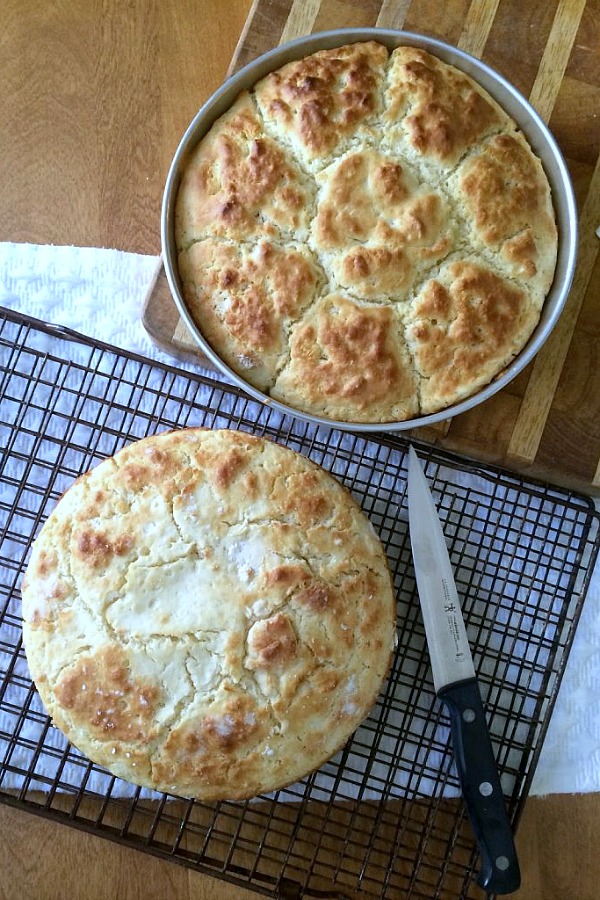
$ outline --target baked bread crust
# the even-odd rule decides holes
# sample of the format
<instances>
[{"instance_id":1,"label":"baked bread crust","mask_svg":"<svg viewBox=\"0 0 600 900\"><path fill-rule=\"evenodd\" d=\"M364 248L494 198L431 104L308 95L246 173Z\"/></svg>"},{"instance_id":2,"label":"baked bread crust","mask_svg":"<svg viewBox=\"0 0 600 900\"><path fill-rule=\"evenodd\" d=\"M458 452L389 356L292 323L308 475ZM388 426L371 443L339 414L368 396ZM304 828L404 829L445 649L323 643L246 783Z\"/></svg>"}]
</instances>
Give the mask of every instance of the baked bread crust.
<instances>
[{"instance_id":1,"label":"baked bread crust","mask_svg":"<svg viewBox=\"0 0 600 900\"><path fill-rule=\"evenodd\" d=\"M371 525L346 489L320 468L292 450L240 432L190 429L153 436L131 444L78 480L62 498L36 539L23 583L23 633L29 667L43 701L55 724L90 758L118 776L153 789L209 800L247 798L291 783L319 766L342 746L369 711L387 674L395 637L395 599L385 554Z\"/></svg>"},{"instance_id":2,"label":"baked bread crust","mask_svg":"<svg viewBox=\"0 0 600 900\"><path fill-rule=\"evenodd\" d=\"M203 332L211 345L219 347L221 356L233 369L252 370L254 385L267 390L272 384L273 373L281 369L288 358L288 330L314 300L322 277L307 249L290 249L261 238L255 245L227 243L211 238L193 244L179 255L179 270L184 283L190 311L194 318L202 321ZM205 273L200 280L195 276L198 272Z\"/></svg>"},{"instance_id":3,"label":"baked bread crust","mask_svg":"<svg viewBox=\"0 0 600 900\"><path fill-rule=\"evenodd\" d=\"M292 62L269 74L255 86L254 95L266 128L291 150L305 168L313 171L334 160L358 139L367 138L377 116L381 113L383 87L388 54L383 46L375 42L365 42L317 52L300 60Z\"/></svg>"},{"instance_id":4,"label":"baked bread crust","mask_svg":"<svg viewBox=\"0 0 600 900\"><path fill-rule=\"evenodd\" d=\"M489 269L473 263L459 261L444 267L435 279L426 283L406 318L406 336L412 351L414 363L420 376L421 407L440 408L461 400L471 391L488 383L495 373L514 357L523 334L531 332L537 320L537 312L524 290L499 277Z\"/></svg>"},{"instance_id":5,"label":"baked bread crust","mask_svg":"<svg viewBox=\"0 0 600 900\"><path fill-rule=\"evenodd\" d=\"M236 241L267 237L297 236L301 239L308 234L312 201L310 186L302 172L282 147L265 133L252 97L244 92L192 155L183 174L177 213L178 243L179 248L188 246L200 236L221 238Z\"/></svg>"},{"instance_id":6,"label":"baked bread crust","mask_svg":"<svg viewBox=\"0 0 600 900\"><path fill-rule=\"evenodd\" d=\"M391 55L383 120L386 127L392 131L394 141L405 145L405 153L420 166L427 166L437 174L437 180L458 162L464 154L488 135L503 128L514 129L514 125L495 101L470 77L419 48L399 47Z\"/></svg>"},{"instance_id":7,"label":"baked bread crust","mask_svg":"<svg viewBox=\"0 0 600 900\"><path fill-rule=\"evenodd\" d=\"M382 421L407 418L417 410L415 376L407 348L400 336L400 323L397 313L390 306L366 306L339 294L326 296L314 306L294 330L290 346L290 358L272 390L272 397L289 402L300 410L342 421L351 417L355 420L368 422L375 416Z\"/></svg>"},{"instance_id":8,"label":"baked bread crust","mask_svg":"<svg viewBox=\"0 0 600 900\"><path fill-rule=\"evenodd\" d=\"M374 41L318 52L269 74L241 97L198 144L176 200L175 232L184 297L199 328L218 355L242 378L268 395L303 412L347 422L378 423L401 421L442 409L469 396L498 376L530 339L553 279L557 253L557 230L548 181L541 164L512 120L475 80L420 48L399 47L391 53ZM250 258L261 241L268 240L281 253L301 254L312 275L289 281L287 312L277 315L267 268L255 273L252 292L244 290L224 306L216 284L228 252L206 242L210 237L234 246L241 260ZM487 337L471 347L476 306L471 303L470 328L423 328L423 300L447 288L454 265L476 267L486 300L481 325ZM388 333L376 343L386 350L378 368L387 371L378 391L373 389L373 353L357 354L355 328L338 322L335 341L324 354L324 318L334 296L336 308L350 311L354 325L387 321ZM227 170L215 149L241 130L247 135L235 163ZM507 324L504 306L513 289L519 294L518 315ZM255 324L261 314L273 335L273 343L257 341ZM260 143L269 164L251 169ZM364 332L361 344L373 350L372 333ZM402 377L390 375L389 360L394 359ZM236 225L223 223L234 209ZM320 377L325 378L325 391L317 390ZM235 124L240 116L252 126ZM457 358L462 365L447 372ZM412 384L412 398L403 392Z\"/></svg>"}]
</instances>

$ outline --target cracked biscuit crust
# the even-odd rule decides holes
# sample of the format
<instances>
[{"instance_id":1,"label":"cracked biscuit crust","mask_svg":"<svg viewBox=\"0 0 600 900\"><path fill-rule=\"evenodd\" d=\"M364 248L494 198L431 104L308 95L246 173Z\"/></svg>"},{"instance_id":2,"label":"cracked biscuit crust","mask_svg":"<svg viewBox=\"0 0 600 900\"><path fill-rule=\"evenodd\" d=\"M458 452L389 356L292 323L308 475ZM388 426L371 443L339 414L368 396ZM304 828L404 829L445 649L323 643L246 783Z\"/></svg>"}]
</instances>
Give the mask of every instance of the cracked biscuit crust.
<instances>
[{"instance_id":1,"label":"cracked biscuit crust","mask_svg":"<svg viewBox=\"0 0 600 900\"><path fill-rule=\"evenodd\" d=\"M241 432L190 429L153 436L131 444L78 480L62 498L36 540L23 583L23 633L29 668L53 722L88 756L118 776L150 788L207 800L247 798L291 783L319 766L342 746L373 705L389 666L395 638L395 600L385 553L371 525L348 492L322 469L293 451Z\"/></svg>"},{"instance_id":2,"label":"cracked biscuit crust","mask_svg":"<svg viewBox=\"0 0 600 900\"><path fill-rule=\"evenodd\" d=\"M303 167L309 170L320 167L340 154L357 135L368 135L370 124L381 111L381 96L388 57L387 50L377 42L365 42L317 52L298 61L291 62L280 69L267 75L255 88L254 95L267 128L292 149Z\"/></svg>"},{"instance_id":3,"label":"cracked biscuit crust","mask_svg":"<svg viewBox=\"0 0 600 900\"><path fill-rule=\"evenodd\" d=\"M381 421L408 418L417 411L415 377L407 348L401 335L398 314L389 306L369 306L335 293L318 302L294 331L290 346L290 361L276 381L271 393L274 398L289 401L298 409L339 420L353 419L368 422L375 416Z\"/></svg>"},{"instance_id":4,"label":"cracked biscuit crust","mask_svg":"<svg viewBox=\"0 0 600 900\"><path fill-rule=\"evenodd\" d=\"M276 399L306 413L347 422L378 423L401 421L439 410L465 399L497 377L529 340L553 280L557 253L557 231L548 180L540 163L513 121L473 79L419 48L399 47L391 53L374 41L319 52L270 73L218 120L196 149L177 197L175 234L186 301L201 332L224 361L246 381ZM455 281L455 267L476 267L479 285L470 301L466 328L464 303L453 327L428 320L423 307ZM238 258L239 288L226 297L220 280ZM251 265L267 241L271 256L268 266ZM290 268L284 288L271 273Z\"/></svg>"},{"instance_id":5,"label":"cracked biscuit crust","mask_svg":"<svg viewBox=\"0 0 600 900\"><path fill-rule=\"evenodd\" d=\"M263 239L253 245L227 243L210 238L193 244L179 254L179 269L188 306L194 319L202 321L202 330L211 345L219 347L221 357L235 370L251 370L255 386L266 390L272 386L274 374L286 363L289 327L315 299L321 277L308 251L302 248L285 248Z\"/></svg>"},{"instance_id":6,"label":"cracked biscuit crust","mask_svg":"<svg viewBox=\"0 0 600 900\"><path fill-rule=\"evenodd\" d=\"M463 398L466 389L485 385L496 371L513 358L516 352L515 337L530 334L537 320L536 311L523 290L503 280L484 267L461 261L448 266L438 279L427 284L417 298L406 321L406 334L420 378L421 404L429 409L440 409Z\"/></svg>"}]
</instances>

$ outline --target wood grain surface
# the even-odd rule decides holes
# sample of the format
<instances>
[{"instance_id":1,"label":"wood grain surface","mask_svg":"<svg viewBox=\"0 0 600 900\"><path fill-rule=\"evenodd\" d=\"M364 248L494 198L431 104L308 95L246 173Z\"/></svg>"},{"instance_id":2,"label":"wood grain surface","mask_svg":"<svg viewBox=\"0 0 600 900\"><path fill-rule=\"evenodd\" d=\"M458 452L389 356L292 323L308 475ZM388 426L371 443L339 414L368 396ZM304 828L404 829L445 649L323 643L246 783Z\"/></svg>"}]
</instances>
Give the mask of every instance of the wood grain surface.
<instances>
[{"instance_id":1,"label":"wood grain surface","mask_svg":"<svg viewBox=\"0 0 600 900\"><path fill-rule=\"evenodd\" d=\"M159 209L168 166L184 128L198 107L224 78L250 11L250 0L127 0L50 0L46 2L3 0L0 39L0 163L1 169L0 240L113 247L143 253L159 254ZM462 424L461 442L476 449L484 440L501 450L507 434L514 435L515 452L541 435L542 459L553 466L560 446L571 456L582 454L576 470L586 480L597 468L598 421L589 423L600 390L597 360L599 267L594 234L598 220L598 147L600 124L600 78L599 66L600 4L512 0L441 3L437 0L351 0L332 3L295 3L295 13L319 28L345 23L418 28L483 54L530 96L534 89L568 157L579 200L582 219L582 257L569 314L551 357L562 353L558 381L542 426L517 429L524 398L533 408L545 374L527 373L483 418L471 417ZM0 899L11 900L174 898L206 900L249 900L257 894L0 803ZM600 830L600 795L530 798L516 837L524 879L515 900L597 900L600 874L596 837ZM272 45L274 32L283 35L293 6L285 0L258 1L236 58L239 64ZM453 421L446 436L451 444L456 425Z\"/></svg>"},{"instance_id":2,"label":"wood grain surface","mask_svg":"<svg viewBox=\"0 0 600 900\"><path fill-rule=\"evenodd\" d=\"M138 900L149 898L176 900L252 900L256 893L110 841L90 836L80 831L0 804L0 835L3 841L3 859L0 868L0 899L7 900ZM598 795L556 795L543 799L529 799L516 839L522 873L522 888L510 896L517 900L598 900L598 880L600 869L597 850L598 816ZM430 900L449 900L443 897Z\"/></svg>"},{"instance_id":3,"label":"wood grain surface","mask_svg":"<svg viewBox=\"0 0 600 900\"><path fill-rule=\"evenodd\" d=\"M376 0L344 2L337 0L257 0L250 13L246 29L228 70L232 72L274 46L307 33L336 27L365 26L404 28L445 40L484 60L514 83L550 126L566 158L576 189L580 213L580 249L576 275L566 308L557 328L534 362L513 383L484 404L453 419L418 431L419 437L448 448L596 495L600 494L600 368L595 362L600 316L600 282L598 278L598 239L595 232L600 222L600 34L600 7L597 0L535 0L525 3L514 0L480 0L471 3L455 0L442 4L428 0ZM157 344L178 358L205 360L174 307L165 280L147 299L142 321Z\"/></svg>"}]
</instances>

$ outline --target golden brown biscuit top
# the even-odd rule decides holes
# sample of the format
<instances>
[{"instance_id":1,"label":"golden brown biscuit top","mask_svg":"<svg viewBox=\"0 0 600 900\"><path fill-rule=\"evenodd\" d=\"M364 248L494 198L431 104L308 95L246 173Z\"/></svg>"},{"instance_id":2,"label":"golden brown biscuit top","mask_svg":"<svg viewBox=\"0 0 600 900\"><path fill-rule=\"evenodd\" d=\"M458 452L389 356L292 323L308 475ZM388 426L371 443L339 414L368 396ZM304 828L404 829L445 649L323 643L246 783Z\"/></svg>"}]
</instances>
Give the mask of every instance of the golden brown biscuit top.
<instances>
[{"instance_id":1,"label":"golden brown biscuit top","mask_svg":"<svg viewBox=\"0 0 600 900\"><path fill-rule=\"evenodd\" d=\"M321 260L333 283L364 299L404 300L423 269L446 256L452 246L452 225L448 212L448 206L442 196L420 183L410 166L384 154L371 150L351 153L319 174L317 181L321 189L317 213L313 222L310 244Z\"/></svg>"},{"instance_id":2,"label":"golden brown biscuit top","mask_svg":"<svg viewBox=\"0 0 600 900\"><path fill-rule=\"evenodd\" d=\"M351 154L321 174L318 180L323 189L313 227L314 245L323 250L346 246L352 242L364 242L371 238L398 244L432 243L431 228L440 225L431 221L441 203L440 196L422 187L400 163L374 151Z\"/></svg>"},{"instance_id":3,"label":"golden brown biscuit top","mask_svg":"<svg viewBox=\"0 0 600 900\"><path fill-rule=\"evenodd\" d=\"M202 322L203 333L212 344L220 346L223 358L232 368L246 371L257 386L268 389L272 381L272 373L282 367L287 355L287 336L289 327L313 301L318 291L320 276L308 251L283 247L262 239L252 246L207 239L193 244L179 254L179 269L192 316Z\"/></svg>"},{"instance_id":4,"label":"golden brown biscuit top","mask_svg":"<svg viewBox=\"0 0 600 900\"><path fill-rule=\"evenodd\" d=\"M151 788L207 799L248 797L295 781L333 755L367 714L387 672L395 636L395 601L385 554L372 527L347 490L316 465L285 447L239 432L191 429L154 436L131 444L78 480L62 498L35 543L22 587L25 644L30 670L50 715L78 748L117 775Z\"/></svg>"},{"instance_id":5,"label":"golden brown biscuit top","mask_svg":"<svg viewBox=\"0 0 600 900\"><path fill-rule=\"evenodd\" d=\"M341 420L347 419L350 413L355 420L367 422L374 412L384 421L407 417L416 412L415 377L406 348L399 338L400 326L396 312L389 306L366 306L340 295L329 295L313 307L293 333L288 364L278 377L271 392L274 399L285 398L299 409Z\"/></svg>"},{"instance_id":6,"label":"golden brown biscuit top","mask_svg":"<svg viewBox=\"0 0 600 900\"><path fill-rule=\"evenodd\" d=\"M243 94L191 157L184 172L176 216L180 246L189 246L193 241L208 237L224 237L236 240L262 236L271 237L287 233L302 234L308 228L308 213L312 199L304 184L302 173L279 145L265 134L252 98L247 94Z\"/></svg>"},{"instance_id":7,"label":"golden brown biscuit top","mask_svg":"<svg viewBox=\"0 0 600 900\"><path fill-rule=\"evenodd\" d=\"M248 384L302 412L348 422L390 423L433 412L469 396L497 376L530 339L553 279L557 253L557 232L549 184L541 165L514 122L472 78L419 48L399 47L392 52L370 41L318 52L266 76L223 117L200 143L179 194L176 234L185 299L201 332L224 362ZM416 342L414 329L425 296L446 278L453 265L472 266L495 283L498 308L513 288L518 291L520 309L506 353L497 350L503 343L503 314L486 317L488 340L478 346L478 365L461 365L451 377L439 370L440 390L431 366L472 349L457 346L457 329L434 329L438 345L423 365L423 339ZM220 204L225 195L217 178L211 197L194 185L193 172L220 170L214 148L231 133L240 114L252 136L241 148L232 169L227 196L236 200L236 224L224 226ZM251 146L263 134L275 163L260 177L248 177ZM274 270L289 268L277 287L266 266L249 270L247 263L268 240ZM235 288L224 284L236 267L241 275ZM277 307L280 296L286 295L285 311Z\"/></svg>"},{"instance_id":8,"label":"golden brown biscuit top","mask_svg":"<svg viewBox=\"0 0 600 900\"><path fill-rule=\"evenodd\" d=\"M468 262L457 262L443 268L437 276L426 284L418 296L407 319L407 335L421 379L421 403L431 408L443 408L447 403L447 398L460 399L463 392L488 383L499 367L512 359L523 333L528 333L537 319L537 312L524 291L496 275L487 268Z\"/></svg>"},{"instance_id":9,"label":"golden brown biscuit top","mask_svg":"<svg viewBox=\"0 0 600 900\"><path fill-rule=\"evenodd\" d=\"M417 48L401 47L392 52L386 97L384 122L393 127L399 125L405 133L410 147L414 152L413 158L426 161L434 160L443 167L456 163L465 151L487 134L508 124L507 117L494 101L470 78L455 68L445 64L427 52Z\"/></svg>"},{"instance_id":10,"label":"golden brown biscuit top","mask_svg":"<svg viewBox=\"0 0 600 900\"><path fill-rule=\"evenodd\" d=\"M264 120L274 131L290 140L306 166L310 167L313 161L327 160L333 151L380 110L380 94L387 54L385 48L375 42L355 44L316 53L303 59L289 63L279 70L268 75L255 86L255 97Z\"/></svg>"},{"instance_id":11,"label":"golden brown biscuit top","mask_svg":"<svg viewBox=\"0 0 600 900\"><path fill-rule=\"evenodd\" d=\"M501 134L491 138L486 144L483 151L476 152L461 165L455 177L457 196L462 201L471 226L474 243L480 242L486 247L498 251L500 264L507 262L509 276L526 279L527 283L538 294L540 305L550 286L557 235L555 220L548 202L547 180L540 163L532 154L522 136L515 134Z\"/></svg>"}]
</instances>

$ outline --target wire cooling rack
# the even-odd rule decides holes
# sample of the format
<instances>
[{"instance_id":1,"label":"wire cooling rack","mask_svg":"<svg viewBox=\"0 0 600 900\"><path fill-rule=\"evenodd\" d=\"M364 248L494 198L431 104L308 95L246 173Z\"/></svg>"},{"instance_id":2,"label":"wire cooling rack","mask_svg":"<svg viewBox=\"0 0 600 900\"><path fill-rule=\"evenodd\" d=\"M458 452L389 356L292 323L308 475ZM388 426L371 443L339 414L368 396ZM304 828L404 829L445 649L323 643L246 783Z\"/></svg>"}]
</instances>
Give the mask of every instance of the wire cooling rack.
<instances>
[{"instance_id":1,"label":"wire cooling rack","mask_svg":"<svg viewBox=\"0 0 600 900\"><path fill-rule=\"evenodd\" d=\"M222 383L155 364L14 313L0 313L0 469L0 800L276 897L480 898L473 877L479 867L472 835L460 798L446 716L434 693L409 548L406 505L406 441L342 433L283 416ZM386 548L397 592L398 644L392 671L371 714L340 753L317 772L285 790L242 803L205 804L137 788L115 778L88 760L53 727L30 680L21 640L20 583L33 539L62 492L82 473L130 441L166 429L200 425L240 429L267 436L309 456L348 486L372 521ZM416 444L438 503L447 538L511 820L516 826L533 776L598 550L599 519L590 500Z\"/></svg>"}]
</instances>

